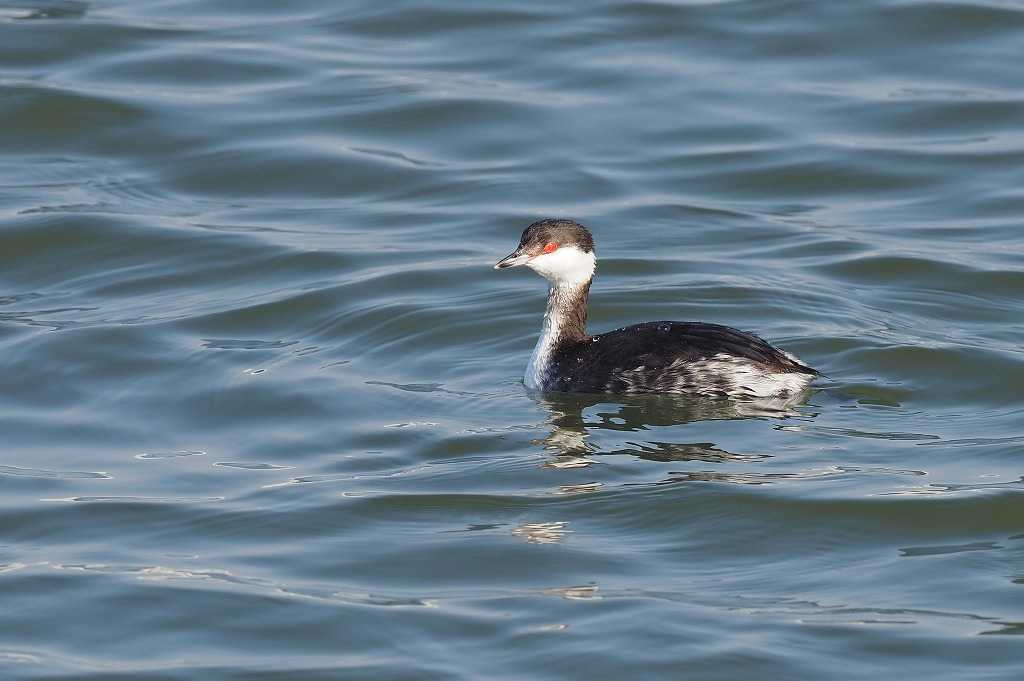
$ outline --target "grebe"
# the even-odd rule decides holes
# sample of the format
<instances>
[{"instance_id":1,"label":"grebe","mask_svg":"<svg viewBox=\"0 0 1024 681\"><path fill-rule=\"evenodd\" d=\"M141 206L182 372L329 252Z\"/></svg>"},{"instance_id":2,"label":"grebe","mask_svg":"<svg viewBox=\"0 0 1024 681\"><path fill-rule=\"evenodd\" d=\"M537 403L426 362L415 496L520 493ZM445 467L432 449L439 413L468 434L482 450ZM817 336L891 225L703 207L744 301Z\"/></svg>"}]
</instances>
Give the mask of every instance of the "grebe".
<instances>
[{"instance_id":1,"label":"grebe","mask_svg":"<svg viewBox=\"0 0 1024 681\"><path fill-rule=\"evenodd\" d=\"M549 281L548 299L541 334L523 377L527 388L547 392L613 393L669 393L729 397L770 397L792 395L803 391L819 372L755 335L722 325L696 322L658 321L641 323L594 336L586 332L589 291L596 265L593 237L585 227L571 220L546 219L533 223L524 230L518 248L493 266L500 269L525 265Z\"/></svg>"}]
</instances>

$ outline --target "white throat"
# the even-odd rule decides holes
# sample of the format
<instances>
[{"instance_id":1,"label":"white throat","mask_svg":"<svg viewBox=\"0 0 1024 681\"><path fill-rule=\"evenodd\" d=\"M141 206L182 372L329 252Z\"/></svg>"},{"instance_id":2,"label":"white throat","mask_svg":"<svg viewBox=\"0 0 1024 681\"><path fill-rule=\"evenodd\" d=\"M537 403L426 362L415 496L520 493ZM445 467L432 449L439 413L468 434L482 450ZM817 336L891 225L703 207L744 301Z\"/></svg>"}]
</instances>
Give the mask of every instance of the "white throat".
<instances>
[{"instance_id":1,"label":"white throat","mask_svg":"<svg viewBox=\"0 0 1024 681\"><path fill-rule=\"evenodd\" d=\"M589 285L596 267L596 256L592 253L586 253L573 246L567 246L550 253L534 257L526 265L549 281L549 287L547 307L543 320L541 333L525 371L524 382L530 390L542 390L550 374L552 355L568 322L566 304L578 299L582 288Z\"/></svg>"}]
</instances>

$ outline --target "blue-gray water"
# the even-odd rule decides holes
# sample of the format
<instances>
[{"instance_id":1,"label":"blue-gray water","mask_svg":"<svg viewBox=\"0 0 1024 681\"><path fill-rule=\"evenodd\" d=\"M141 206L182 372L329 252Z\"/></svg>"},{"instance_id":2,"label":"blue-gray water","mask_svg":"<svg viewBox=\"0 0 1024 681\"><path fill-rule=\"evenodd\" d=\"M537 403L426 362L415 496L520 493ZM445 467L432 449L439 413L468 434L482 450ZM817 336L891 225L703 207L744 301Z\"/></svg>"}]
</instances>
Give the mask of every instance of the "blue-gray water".
<instances>
[{"instance_id":1,"label":"blue-gray water","mask_svg":"<svg viewBox=\"0 0 1024 681\"><path fill-rule=\"evenodd\" d=\"M989 0L495 3L491 2L0 1L0 679L127 679L873 679L897 672L939 679L1019 679L1024 673L1024 86L1024 2ZM491 270L532 219L571 216L594 229L601 259L592 299L592 331L648 319L708 320L755 330L828 374L806 404L773 415L673 399L532 398L520 382L543 312L543 282L528 272Z\"/></svg>"}]
</instances>

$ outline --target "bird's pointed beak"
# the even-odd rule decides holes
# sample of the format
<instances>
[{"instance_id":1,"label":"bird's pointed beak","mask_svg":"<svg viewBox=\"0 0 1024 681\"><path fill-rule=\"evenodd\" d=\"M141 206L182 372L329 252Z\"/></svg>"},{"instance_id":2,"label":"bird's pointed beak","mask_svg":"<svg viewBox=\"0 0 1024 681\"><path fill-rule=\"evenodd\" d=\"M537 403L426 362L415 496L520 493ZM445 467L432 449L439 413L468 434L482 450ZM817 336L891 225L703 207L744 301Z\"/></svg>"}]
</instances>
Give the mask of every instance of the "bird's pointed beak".
<instances>
[{"instance_id":1,"label":"bird's pointed beak","mask_svg":"<svg viewBox=\"0 0 1024 681\"><path fill-rule=\"evenodd\" d=\"M525 264L530 258L530 256L522 252L521 248L517 248L517 249L499 261L494 265L494 269L501 269L519 266Z\"/></svg>"}]
</instances>

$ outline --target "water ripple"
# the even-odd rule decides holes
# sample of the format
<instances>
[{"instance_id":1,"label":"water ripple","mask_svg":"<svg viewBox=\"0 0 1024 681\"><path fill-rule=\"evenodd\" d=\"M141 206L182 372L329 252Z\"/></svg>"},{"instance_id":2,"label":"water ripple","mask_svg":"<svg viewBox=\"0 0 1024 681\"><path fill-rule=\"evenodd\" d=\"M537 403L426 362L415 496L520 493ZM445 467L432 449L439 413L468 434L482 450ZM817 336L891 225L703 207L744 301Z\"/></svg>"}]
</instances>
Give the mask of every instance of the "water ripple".
<instances>
[{"instance_id":1,"label":"water ripple","mask_svg":"<svg viewBox=\"0 0 1024 681\"><path fill-rule=\"evenodd\" d=\"M113 478L109 474L102 472L67 471L25 468L14 466L0 465L0 475L19 477L50 478L55 479L102 479L107 480Z\"/></svg>"}]
</instances>

